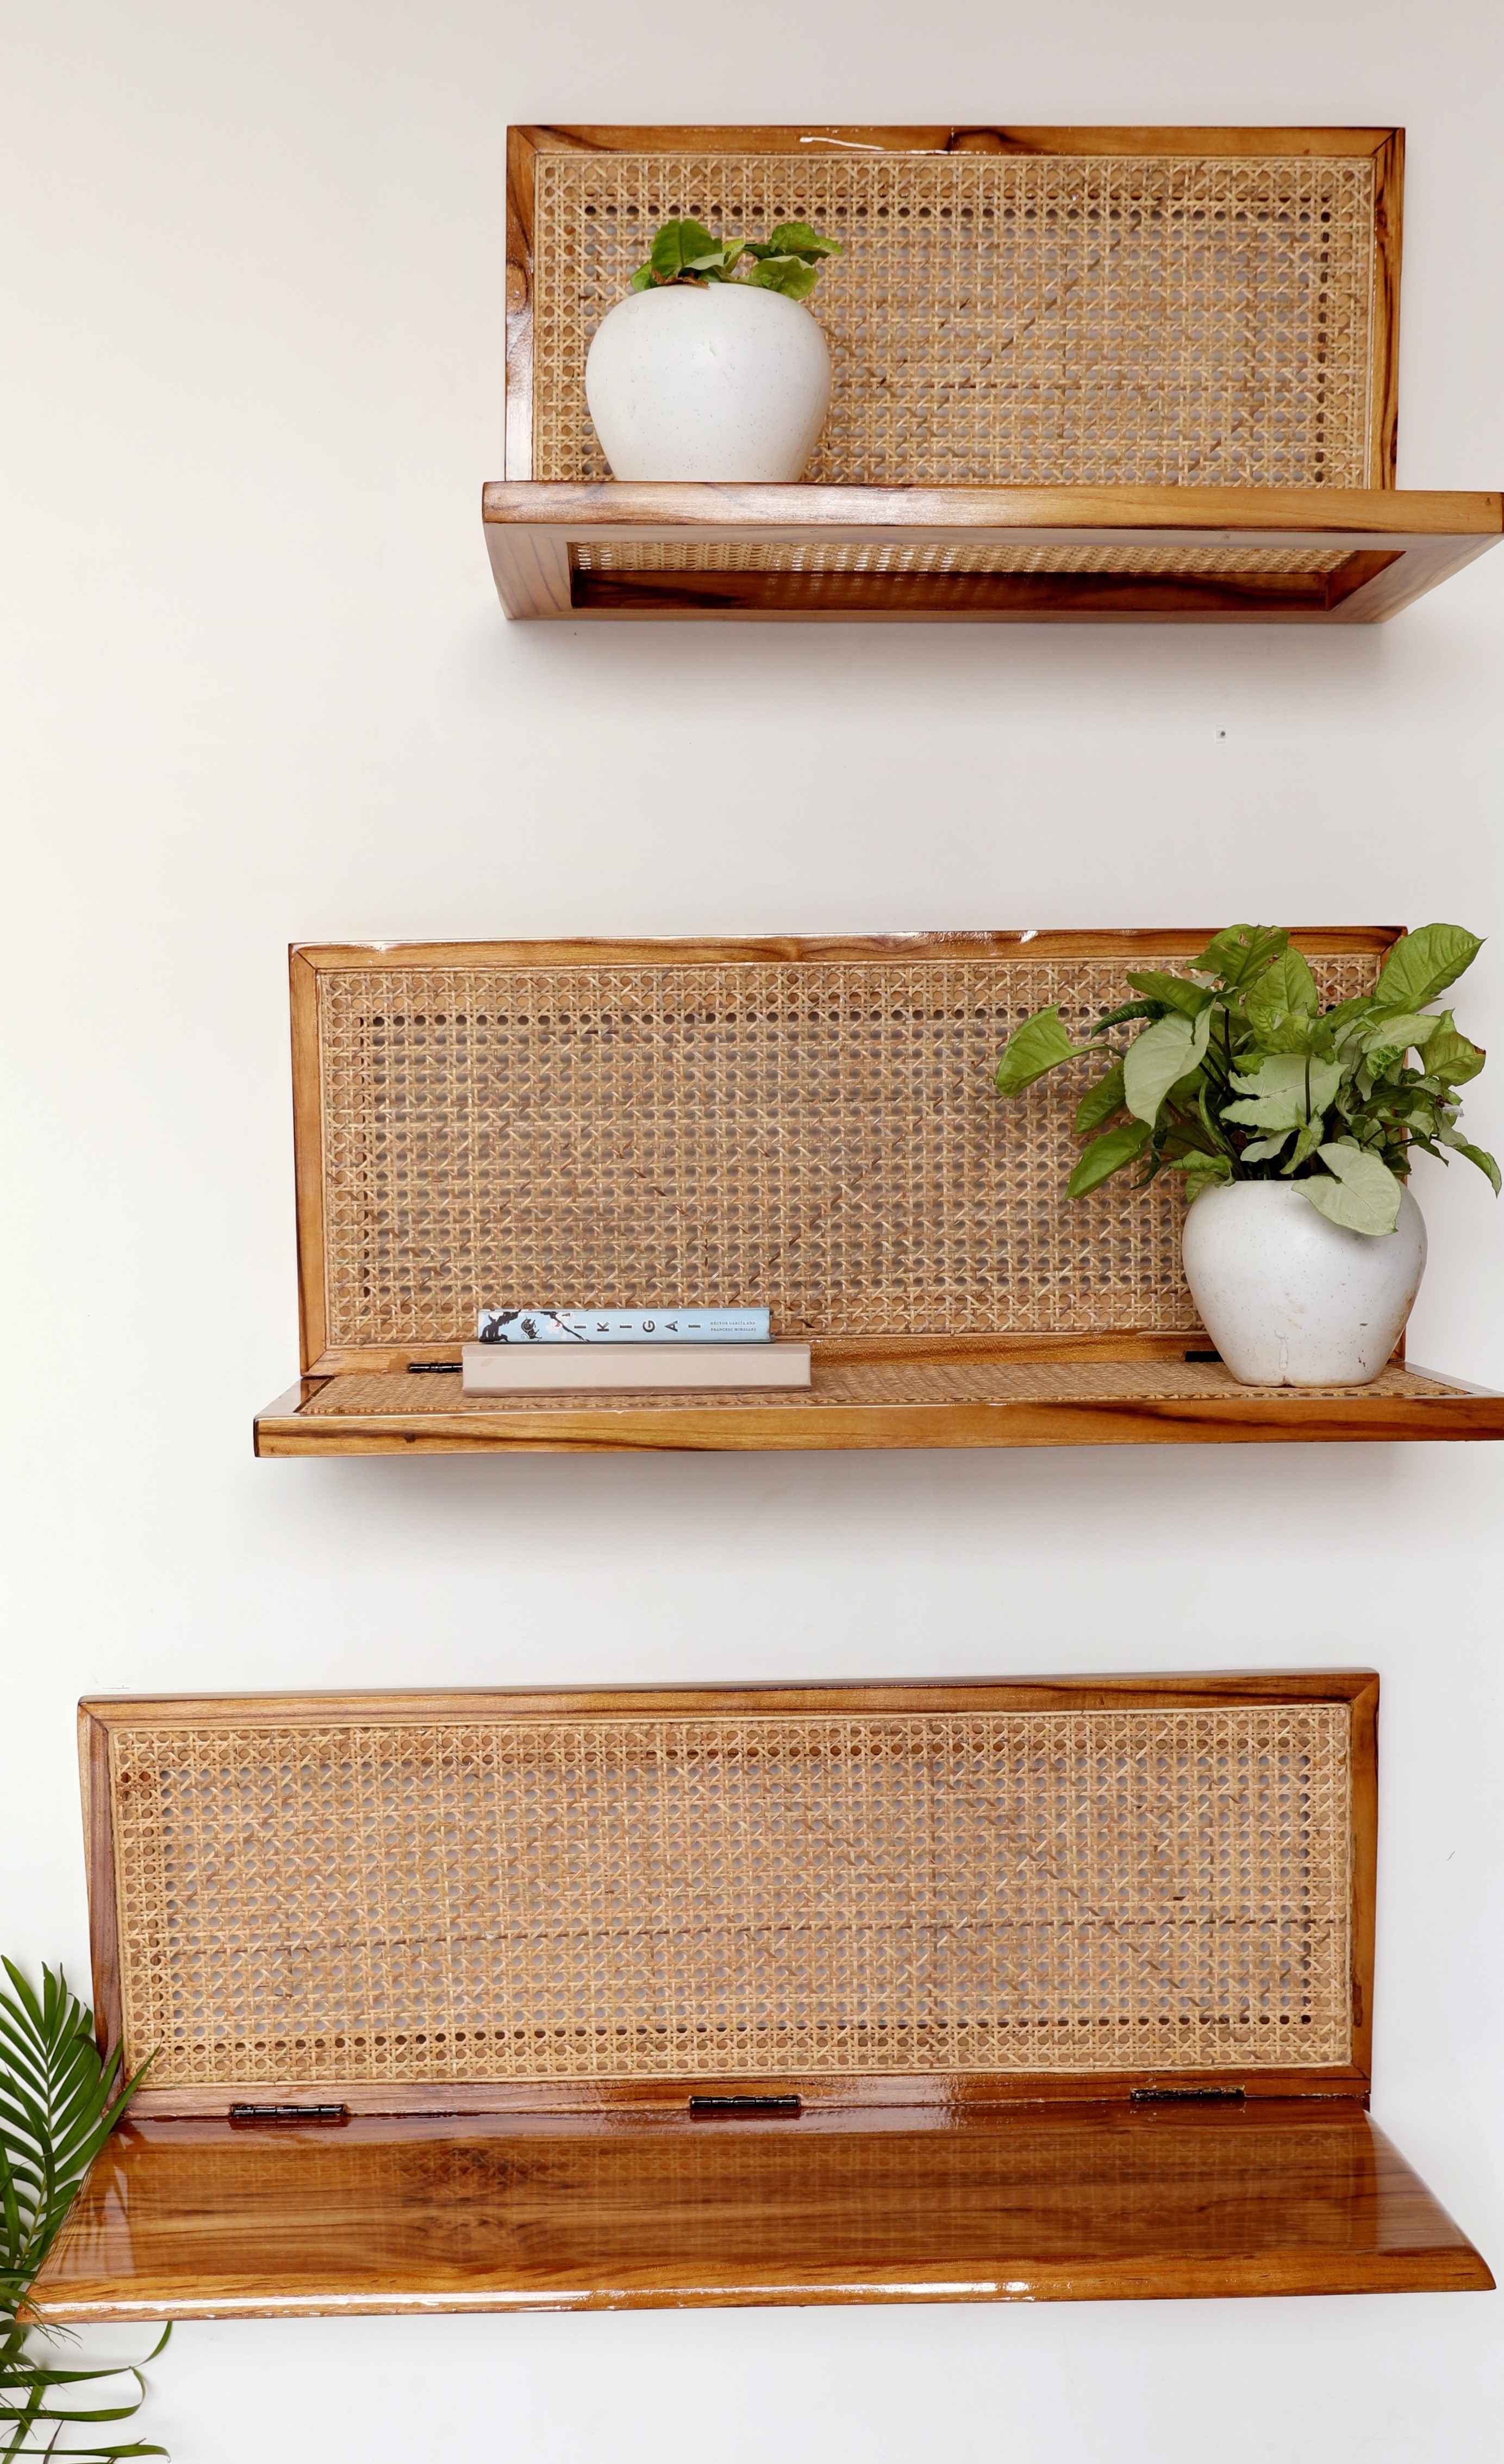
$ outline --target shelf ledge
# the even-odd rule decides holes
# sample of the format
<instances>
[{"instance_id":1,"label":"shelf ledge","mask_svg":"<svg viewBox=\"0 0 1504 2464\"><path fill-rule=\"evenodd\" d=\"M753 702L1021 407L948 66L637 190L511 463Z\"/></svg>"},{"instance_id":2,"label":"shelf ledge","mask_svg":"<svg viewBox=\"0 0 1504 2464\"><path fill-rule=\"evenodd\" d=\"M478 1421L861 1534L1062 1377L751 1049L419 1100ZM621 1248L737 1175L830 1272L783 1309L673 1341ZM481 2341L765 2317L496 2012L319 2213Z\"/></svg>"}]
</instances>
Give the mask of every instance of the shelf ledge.
<instances>
[{"instance_id":1,"label":"shelf ledge","mask_svg":"<svg viewBox=\"0 0 1504 2464\"><path fill-rule=\"evenodd\" d=\"M364 2117L332 2127L173 2121L127 2124L98 2161L33 2294L35 2312L49 2325L189 2318L1489 2290L1493 2280L1484 2260L1356 2101L1306 2100L1193 2107L1081 2104L1003 2115L804 2114L755 2121L624 2116Z\"/></svg>"},{"instance_id":2,"label":"shelf ledge","mask_svg":"<svg viewBox=\"0 0 1504 2464\"><path fill-rule=\"evenodd\" d=\"M1384 621L1500 540L1504 505L1498 493L1326 489L1280 490L1173 487L913 488L510 481L486 486L482 517L499 596L509 616L525 619L744 618L793 621L1365 623Z\"/></svg>"},{"instance_id":3,"label":"shelf ledge","mask_svg":"<svg viewBox=\"0 0 1504 2464\"><path fill-rule=\"evenodd\" d=\"M938 1352L884 1361L816 1356L809 1392L701 1394L651 1392L482 1398L463 1396L457 1375L361 1371L303 1379L257 1418L254 1440L258 1455L659 1450L732 1451L972 1448L1077 1444L1485 1440L1504 1439L1504 1397L1424 1370L1393 1364L1365 1388L1243 1388L1222 1365L1171 1358L977 1359Z\"/></svg>"}]
</instances>

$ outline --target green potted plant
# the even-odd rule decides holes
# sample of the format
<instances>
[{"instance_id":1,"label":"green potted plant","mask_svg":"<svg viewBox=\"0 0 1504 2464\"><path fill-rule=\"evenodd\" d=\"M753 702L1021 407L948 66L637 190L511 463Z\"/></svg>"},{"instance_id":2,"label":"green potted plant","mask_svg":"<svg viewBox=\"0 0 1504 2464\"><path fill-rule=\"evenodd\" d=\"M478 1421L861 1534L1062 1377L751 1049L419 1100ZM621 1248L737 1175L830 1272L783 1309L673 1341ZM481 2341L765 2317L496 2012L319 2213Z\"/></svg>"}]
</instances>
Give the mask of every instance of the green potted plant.
<instances>
[{"instance_id":1,"label":"green potted plant","mask_svg":"<svg viewBox=\"0 0 1504 2464\"><path fill-rule=\"evenodd\" d=\"M585 377L588 406L606 456L618 480L796 481L801 477L826 415L831 385L830 355L822 330L804 307L825 259L840 253L839 244L797 221L777 226L766 241L718 240L696 219L665 223L625 297L610 310L590 343Z\"/></svg>"},{"instance_id":2,"label":"green potted plant","mask_svg":"<svg viewBox=\"0 0 1504 2464\"><path fill-rule=\"evenodd\" d=\"M118 2055L102 2058L95 2042L92 2014L70 1991L61 1972L43 1968L40 1993L8 1958L3 1963L11 1991L0 1992L0 2459L59 2454L104 2464L120 2459L166 2455L160 2445L94 2436L99 2427L127 2421L138 2411L144 2387L135 2366L84 2363L53 2333L27 2321L25 2300L87 2170L128 2106L142 2075L122 2084ZM166 2329L148 2359L166 2342Z\"/></svg>"},{"instance_id":3,"label":"green potted plant","mask_svg":"<svg viewBox=\"0 0 1504 2464\"><path fill-rule=\"evenodd\" d=\"M1425 1223L1407 1183L1415 1153L1465 1155L1500 1191L1498 1164L1460 1133L1460 1089L1483 1068L1485 1056L1434 1003L1471 964L1482 942L1461 927L1434 923L1399 939L1370 993L1323 1007L1310 966L1283 930L1243 925L1219 933L1188 972L1127 971L1134 998L1104 1015L1082 1045L1074 1043L1056 1005L1034 1014L1011 1038L996 1067L999 1091L1016 1097L1054 1068L1085 1057L1106 1066L1079 1098L1074 1127L1088 1142L1066 1184L1073 1199L1129 1170L1142 1189L1166 1169L1182 1174L1191 1200L1183 1234L1184 1271L1204 1324L1232 1374L1245 1384L1367 1384L1383 1371L1406 1322L1427 1261Z\"/></svg>"}]
</instances>

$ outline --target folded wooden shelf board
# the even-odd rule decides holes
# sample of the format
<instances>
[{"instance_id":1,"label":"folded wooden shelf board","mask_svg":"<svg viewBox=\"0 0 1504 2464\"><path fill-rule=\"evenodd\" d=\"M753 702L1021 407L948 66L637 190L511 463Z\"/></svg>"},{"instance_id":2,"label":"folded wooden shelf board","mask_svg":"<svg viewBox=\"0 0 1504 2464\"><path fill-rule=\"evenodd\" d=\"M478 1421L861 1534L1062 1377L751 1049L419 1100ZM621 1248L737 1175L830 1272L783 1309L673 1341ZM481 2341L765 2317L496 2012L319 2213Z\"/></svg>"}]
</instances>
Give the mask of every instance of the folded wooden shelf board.
<instances>
[{"instance_id":1,"label":"folded wooden shelf board","mask_svg":"<svg viewBox=\"0 0 1504 2464\"><path fill-rule=\"evenodd\" d=\"M261 1455L650 1449L752 1450L1499 1438L1504 1400L1451 1375L1393 1364L1371 1387L1314 1391L1240 1388L1208 1351L1179 1266L1179 1195L1165 1181L1139 1197L1115 1184L1079 1202L1064 1199L1081 1073L1062 1071L1009 1106L991 1085L997 1051L1024 1016L1053 1001L1079 1032L1121 998L1124 966L1185 963L1207 934L1035 932L854 938L302 947L292 954L292 989L302 1346L299 1382L257 1418ZM813 1342L814 1382L808 1393L464 1398L454 1371L480 1307L522 1300L552 1306L768 1306L780 1337ZM1330 999L1366 987L1392 933L1342 926L1298 935Z\"/></svg>"},{"instance_id":2,"label":"folded wooden shelf board","mask_svg":"<svg viewBox=\"0 0 1504 2464\"><path fill-rule=\"evenodd\" d=\"M1484 2289L1493 2281L1479 2255L1369 2121L1378 1681L1365 1671L1275 1675L528 1693L119 1700L82 1707L97 2009L130 2063L157 2057L133 2120L99 2160L34 2292L47 2321L389 2311Z\"/></svg>"},{"instance_id":3,"label":"folded wooden shelf board","mask_svg":"<svg viewBox=\"0 0 1504 2464\"><path fill-rule=\"evenodd\" d=\"M1385 619L1499 540L1504 513L1498 494L1395 491L1403 133L1393 129L530 128L510 131L506 474L483 493L484 530L503 606L520 618L1364 623ZM688 211L739 231L809 217L845 245L812 299L836 363L832 408L804 484L779 487L611 482L585 408L584 354L663 220Z\"/></svg>"}]
</instances>

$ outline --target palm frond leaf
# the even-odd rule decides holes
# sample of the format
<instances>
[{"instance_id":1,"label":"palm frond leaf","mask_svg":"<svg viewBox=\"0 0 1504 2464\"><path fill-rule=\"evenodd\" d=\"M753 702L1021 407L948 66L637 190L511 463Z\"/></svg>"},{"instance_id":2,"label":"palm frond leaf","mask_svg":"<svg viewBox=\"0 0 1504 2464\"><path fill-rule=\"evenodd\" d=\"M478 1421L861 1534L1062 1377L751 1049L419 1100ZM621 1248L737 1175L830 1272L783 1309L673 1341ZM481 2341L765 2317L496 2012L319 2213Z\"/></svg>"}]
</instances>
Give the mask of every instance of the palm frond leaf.
<instances>
[{"instance_id":1,"label":"palm frond leaf","mask_svg":"<svg viewBox=\"0 0 1504 2464\"><path fill-rule=\"evenodd\" d=\"M137 2413L145 2391L141 2369L131 2363L65 2367L56 2360L61 2339L17 2315L91 2165L123 2115L144 2073L122 2082L118 2052L102 2057L95 2041L92 2012L72 1992L61 1969L43 1969L39 1993L11 1959L0 1959L10 1991L0 1988L0 2464L34 2456L69 2455L86 2464L117 2464L117 2459L165 2455L166 2450L151 2442L112 2440L79 2447L69 2433L76 2426L104 2426L127 2421ZM147 2360L161 2351L171 2329L165 2329Z\"/></svg>"}]
</instances>

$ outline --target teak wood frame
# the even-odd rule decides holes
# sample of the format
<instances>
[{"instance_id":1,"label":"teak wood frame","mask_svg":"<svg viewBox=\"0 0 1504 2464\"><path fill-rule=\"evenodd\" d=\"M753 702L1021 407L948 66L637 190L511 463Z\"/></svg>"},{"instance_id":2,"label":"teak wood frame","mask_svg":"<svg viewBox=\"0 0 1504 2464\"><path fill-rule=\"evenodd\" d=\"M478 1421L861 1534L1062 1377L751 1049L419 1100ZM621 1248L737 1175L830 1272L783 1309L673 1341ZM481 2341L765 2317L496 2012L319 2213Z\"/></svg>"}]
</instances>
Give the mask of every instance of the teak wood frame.
<instances>
[{"instance_id":1,"label":"teak wood frame","mask_svg":"<svg viewBox=\"0 0 1504 2464\"><path fill-rule=\"evenodd\" d=\"M97 2005L105 2039L119 2035L120 2002L108 1755L113 1727L335 1724L352 1709L381 1724L650 1714L667 1718L975 1709L1065 1711L1326 1705L1346 1709L1351 2062L1324 2069L881 2079L754 2078L506 2091L388 2089L376 2097L321 2086L299 2129L280 2101L234 2123L198 2098L142 2090L135 2114L99 2158L33 2294L46 2322L186 2318L870 2302L1225 2296L1487 2289L1493 2281L1482 2257L1366 2116L1372 2013L1378 1681L1369 1671L1276 1674L787 1686L95 1701L79 1706ZM762 2117L725 2099L759 2098Z\"/></svg>"},{"instance_id":2,"label":"teak wood frame","mask_svg":"<svg viewBox=\"0 0 1504 2464\"><path fill-rule=\"evenodd\" d=\"M755 1719L765 1717L1209 1707L1327 1703L1347 1707L1351 1799L1348 1915L1352 2044L1351 2060L1335 2064L1032 2073L877 2072L834 2077L695 2076L696 2095L796 2095L810 2108L937 2107L947 2112L1047 2100L1099 2102L1171 2087L1235 2090L1245 2098L1366 2098L1371 2084L1378 1798L1378 1675L1362 1669L832 1683L529 1689L85 1699L78 1707L78 1742L96 2022L101 2045L112 2052L122 2044L122 1987L110 1749L112 1730L120 1725L229 1730L248 1723L316 1731L358 1706L362 1722L427 1727L436 1720ZM682 2111L690 2088L686 2080L550 2081L364 2087L354 2081L325 2082L304 2101L338 2101L352 2112L581 2113ZM209 2089L142 2086L134 2105L141 2117L224 2119L232 2105L267 2100L265 2086L231 2080Z\"/></svg>"},{"instance_id":3,"label":"teak wood frame","mask_svg":"<svg viewBox=\"0 0 1504 2464\"><path fill-rule=\"evenodd\" d=\"M509 130L505 481L484 489L482 519L501 604L512 618L813 621L1368 623L1384 620L1495 543L1504 530L1504 504L1497 494L1395 492L1404 135L1400 129L874 127L525 127ZM786 154L805 157L855 149L920 160L960 155L1196 158L1313 155L1362 157L1374 163L1374 233L1369 329L1367 486L1363 488L712 486L534 481L534 178L538 157L553 154ZM1313 552L1312 570L1232 573L1199 569L1193 553L1183 571L853 571L817 574L675 565L663 548L817 546L1202 550L1242 543ZM578 549L648 547L652 570L578 571Z\"/></svg>"},{"instance_id":4,"label":"teak wood frame","mask_svg":"<svg viewBox=\"0 0 1504 2464\"><path fill-rule=\"evenodd\" d=\"M1394 489L1398 414L1398 342L1403 225L1405 130L1398 128L1144 127L765 125L513 125L508 129L506 289L507 324L505 475L512 483L534 479L534 182L537 158L546 154L786 155L804 158L860 150L920 160L957 155L1160 158L1354 157L1373 161L1375 234L1370 327L1368 484L1379 491Z\"/></svg>"},{"instance_id":5,"label":"teak wood frame","mask_svg":"<svg viewBox=\"0 0 1504 2464\"><path fill-rule=\"evenodd\" d=\"M1447 1391L1276 1397L1231 1386L1211 1397L1134 1395L892 1400L819 1394L822 1368L841 1363L1166 1361L1185 1358L1185 1335L1143 1332L936 1337L816 1337L816 1405L780 1403L774 1396L709 1409L688 1397L603 1411L586 1399L543 1420L522 1409L468 1410L340 1408L328 1381L363 1373L406 1372L414 1361L457 1361L457 1340L361 1348L331 1342L325 1304L325 1233L318 991L322 975L364 968L561 967L608 963L670 967L996 956L1120 957L1128 966L1150 951L1188 960L1206 942L1204 932L991 932L883 936L805 936L686 940L295 945L290 957L301 1377L256 1418L258 1455L676 1450L780 1451L1091 1444L1504 1438L1504 1398L1447 1376ZM1382 955L1397 935L1392 928L1332 927L1297 932L1311 952Z\"/></svg>"}]
</instances>

